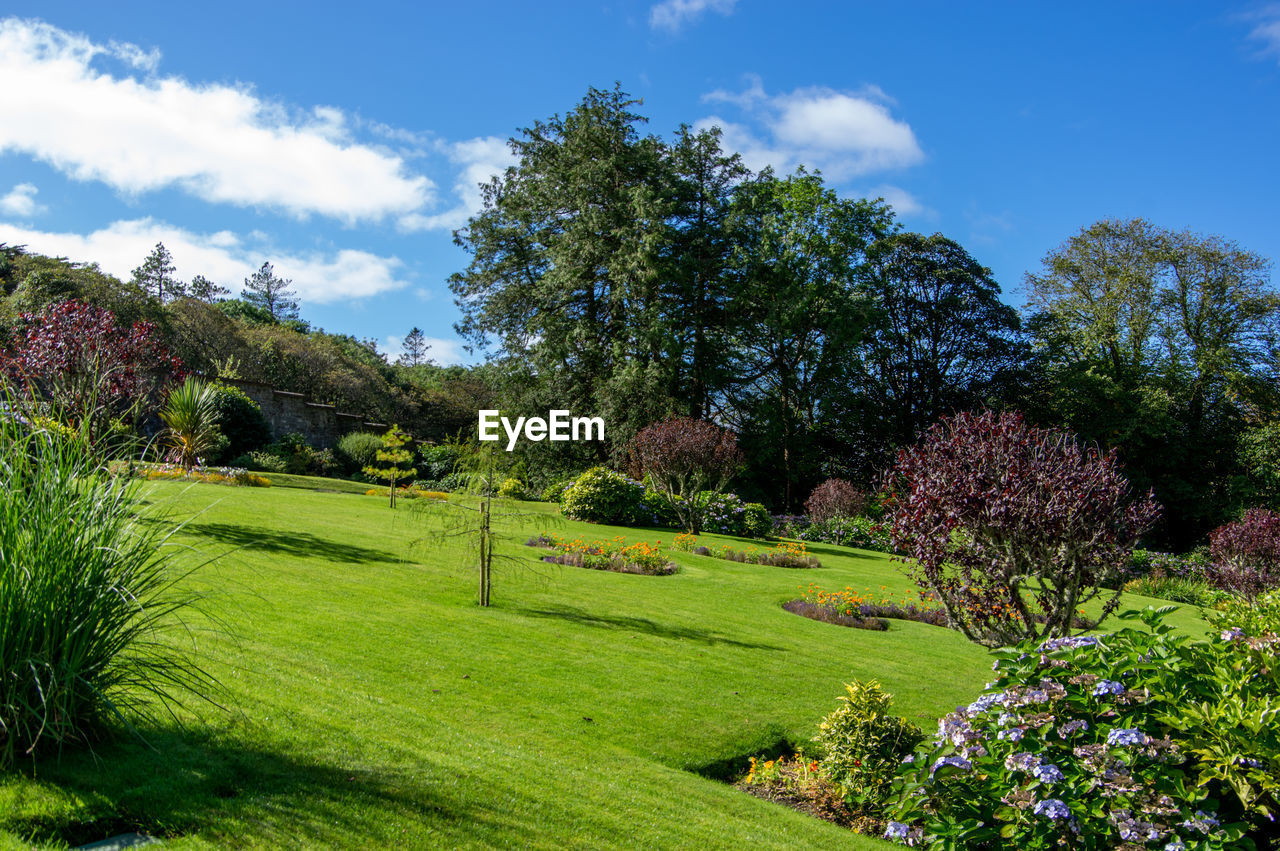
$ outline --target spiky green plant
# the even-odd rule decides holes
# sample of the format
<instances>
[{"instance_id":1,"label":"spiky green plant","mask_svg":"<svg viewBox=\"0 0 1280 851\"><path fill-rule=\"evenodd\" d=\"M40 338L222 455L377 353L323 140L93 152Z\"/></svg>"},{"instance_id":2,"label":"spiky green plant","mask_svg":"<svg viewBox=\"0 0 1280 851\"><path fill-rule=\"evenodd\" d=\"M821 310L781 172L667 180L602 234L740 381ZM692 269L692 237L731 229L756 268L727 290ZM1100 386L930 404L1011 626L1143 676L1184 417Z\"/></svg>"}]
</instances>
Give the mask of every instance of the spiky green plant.
<instances>
[{"instance_id":1,"label":"spiky green plant","mask_svg":"<svg viewBox=\"0 0 1280 851\"><path fill-rule=\"evenodd\" d=\"M218 445L220 433L217 423L216 396L213 388L201 380L188 376L181 385L171 390L165 406L158 414L167 426L165 441L170 448L171 461L189 469L199 463L201 458Z\"/></svg>"},{"instance_id":2,"label":"spiky green plant","mask_svg":"<svg viewBox=\"0 0 1280 851\"><path fill-rule=\"evenodd\" d=\"M164 526L141 517L136 483L112 478L81 437L37 425L10 399L0 396L0 462L0 769L37 750L93 740L107 718L128 719L191 693L209 695L214 684L165 633L181 624L178 614L194 600L174 585L180 578L169 571Z\"/></svg>"}]
</instances>

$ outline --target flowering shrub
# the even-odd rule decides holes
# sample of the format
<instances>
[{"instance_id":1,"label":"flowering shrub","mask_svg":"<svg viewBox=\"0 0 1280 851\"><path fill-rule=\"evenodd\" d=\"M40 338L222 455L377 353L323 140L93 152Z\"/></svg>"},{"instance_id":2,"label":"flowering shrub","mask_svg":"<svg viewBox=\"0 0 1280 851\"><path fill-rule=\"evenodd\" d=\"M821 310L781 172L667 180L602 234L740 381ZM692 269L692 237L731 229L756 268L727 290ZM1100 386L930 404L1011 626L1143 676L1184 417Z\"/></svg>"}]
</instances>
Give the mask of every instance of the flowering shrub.
<instances>
[{"instance_id":1,"label":"flowering shrub","mask_svg":"<svg viewBox=\"0 0 1280 851\"><path fill-rule=\"evenodd\" d=\"M567 540L543 534L528 539L526 546L559 550L560 555L544 557L544 561L599 570L652 575L671 575L679 569L664 556L660 540L652 544L645 542L627 544L624 536L617 536L609 541L601 540L588 541L580 537L572 540Z\"/></svg>"},{"instance_id":2,"label":"flowering shrub","mask_svg":"<svg viewBox=\"0 0 1280 851\"><path fill-rule=\"evenodd\" d=\"M575 482L576 477L571 477L556 481L544 488L540 495L542 501L547 502L560 503L569 487Z\"/></svg>"},{"instance_id":3,"label":"flowering shrub","mask_svg":"<svg viewBox=\"0 0 1280 851\"><path fill-rule=\"evenodd\" d=\"M695 505L701 519L700 530L707 532L730 535L743 535L745 530L746 505L736 494L704 491L696 495Z\"/></svg>"},{"instance_id":4,"label":"flowering shrub","mask_svg":"<svg viewBox=\"0 0 1280 851\"><path fill-rule=\"evenodd\" d=\"M839 517L847 518L861 515L865 512L868 502L867 494L844 479L830 478L815 487L805 504L806 513L812 522L823 522Z\"/></svg>"},{"instance_id":5,"label":"flowering shrub","mask_svg":"<svg viewBox=\"0 0 1280 851\"><path fill-rule=\"evenodd\" d=\"M1149 629L1126 628L1110 635L1028 640L1012 650L996 651L996 679L978 699L943 718L936 736L901 766L897 800L885 836L907 844L940 848L1124 848L1205 849L1253 847L1242 840L1247 830L1264 847L1271 836L1280 764L1280 731L1275 730L1273 702L1280 697L1280 673L1275 664L1276 635L1252 636L1235 627L1210 643L1194 642L1159 622L1166 610L1137 613Z\"/></svg>"},{"instance_id":6,"label":"flowering shrub","mask_svg":"<svg viewBox=\"0 0 1280 851\"><path fill-rule=\"evenodd\" d=\"M1114 454L1081 447L1070 433L1028 426L1019 414L958 414L932 427L917 446L900 451L891 480L895 496L888 517L894 547L912 558L908 570L917 583L946 608L951 622L971 640L990 646L1002 646L1026 639L1067 635L1078 608L1098 596L1126 564L1135 541L1158 517L1158 507L1150 495L1134 500ZM1118 606L1119 590L1103 603L1103 619Z\"/></svg>"},{"instance_id":7,"label":"flowering shrub","mask_svg":"<svg viewBox=\"0 0 1280 851\"><path fill-rule=\"evenodd\" d=\"M846 685L847 695L838 698L843 704L822 721L814 741L823 754L820 765L823 774L842 788L847 800L865 812L879 813L901 761L926 737L919 727L891 714L892 699L875 680L867 682L856 681Z\"/></svg>"},{"instance_id":8,"label":"flowering shrub","mask_svg":"<svg viewBox=\"0 0 1280 851\"><path fill-rule=\"evenodd\" d=\"M1210 536L1211 565L1206 575L1216 587L1251 598L1280 585L1280 514L1265 509L1255 508L1247 511L1240 520L1220 526Z\"/></svg>"},{"instance_id":9,"label":"flowering shrub","mask_svg":"<svg viewBox=\"0 0 1280 851\"><path fill-rule=\"evenodd\" d=\"M644 487L640 482L604 467L597 466L580 475L565 492L561 502L563 515L571 519L595 523L615 525L628 525L635 522L643 499Z\"/></svg>"},{"instance_id":10,"label":"flowering shrub","mask_svg":"<svg viewBox=\"0 0 1280 851\"><path fill-rule=\"evenodd\" d=\"M673 499L679 500L679 497L671 498L646 486L642 497L636 520L639 525L649 525L666 528L676 528L680 525L678 517L672 506Z\"/></svg>"},{"instance_id":11,"label":"flowering shrub","mask_svg":"<svg viewBox=\"0 0 1280 851\"><path fill-rule=\"evenodd\" d=\"M837 517L829 520L810 523L796 530L791 536L807 541L827 543L881 552L894 552L888 525L865 517Z\"/></svg>"}]
</instances>

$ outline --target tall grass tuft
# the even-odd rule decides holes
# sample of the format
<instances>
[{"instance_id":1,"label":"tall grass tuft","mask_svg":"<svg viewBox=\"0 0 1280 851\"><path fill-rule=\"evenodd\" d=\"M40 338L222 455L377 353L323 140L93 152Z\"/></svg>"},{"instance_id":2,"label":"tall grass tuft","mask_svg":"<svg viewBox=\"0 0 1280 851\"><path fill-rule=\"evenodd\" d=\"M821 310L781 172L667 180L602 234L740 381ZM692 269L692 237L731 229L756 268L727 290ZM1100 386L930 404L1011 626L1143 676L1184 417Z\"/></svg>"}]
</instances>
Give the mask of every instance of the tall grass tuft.
<instances>
[{"instance_id":1,"label":"tall grass tuft","mask_svg":"<svg viewBox=\"0 0 1280 851\"><path fill-rule=\"evenodd\" d=\"M131 717L171 707L186 694L209 695L215 683L165 633L182 626L177 614L195 599L177 589L164 544L164 526L141 517L136 482L111 478L81 436L40 426L0 393L0 769L41 750L92 741L111 717L128 725Z\"/></svg>"}]
</instances>

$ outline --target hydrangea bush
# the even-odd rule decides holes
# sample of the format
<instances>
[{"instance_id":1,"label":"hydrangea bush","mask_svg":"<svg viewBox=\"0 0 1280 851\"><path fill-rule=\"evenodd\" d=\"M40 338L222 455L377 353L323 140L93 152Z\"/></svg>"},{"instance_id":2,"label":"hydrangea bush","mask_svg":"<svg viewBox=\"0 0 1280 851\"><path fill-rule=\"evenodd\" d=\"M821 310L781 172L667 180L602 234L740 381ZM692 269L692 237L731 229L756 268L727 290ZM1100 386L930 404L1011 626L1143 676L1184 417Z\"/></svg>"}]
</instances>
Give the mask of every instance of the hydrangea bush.
<instances>
[{"instance_id":1,"label":"hydrangea bush","mask_svg":"<svg viewBox=\"0 0 1280 851\"><path fill-rule=\"evenodd\" d=\"M894 811L885 836L908 845L937 848L1157 848L1169 850L1270 847L1280 771L1280 736L1276 724L1280 686L1275 659L1279 621L1250 621L1251 633L1224 612L1211 642L1195 642L1160 623L1166 609L1124 614L1144 619L1148 630L1127 628L1106 636L1061 637L996 652L995 679L978 699L944 717L932 742L917 750L901 768Z\"/></svg>"},{"instance_id":2,"label":"hydrangea bush","mask_svg":"<svg viewBox=\"0 0 1280 851\"><path fill-rule=\"evenodd\" d=\"M561 503L564 515L571 519L603 524L626 525L634 523L638 517L644 494L644 487L642 483L602 466L597 466L581 474L564 493Z\"/></svg>"}]
</instances>

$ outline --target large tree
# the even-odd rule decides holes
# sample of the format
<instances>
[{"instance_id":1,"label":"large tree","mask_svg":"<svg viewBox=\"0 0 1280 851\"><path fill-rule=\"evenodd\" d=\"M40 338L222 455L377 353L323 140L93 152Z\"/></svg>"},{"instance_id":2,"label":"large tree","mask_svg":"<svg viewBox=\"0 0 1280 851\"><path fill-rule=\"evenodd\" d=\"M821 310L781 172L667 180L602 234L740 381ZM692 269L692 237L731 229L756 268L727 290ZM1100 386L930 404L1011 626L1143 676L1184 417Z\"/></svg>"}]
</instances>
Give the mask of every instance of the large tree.
<instances>
[{"instance_id":1,"label":"large tree","mask_svg":"<svg viewBox=\"0 0 1280 851\"><path fill-rule=\"evenodd\" d=\"M153 296L162 303L181 297L185 294L185 284L176 278L176 269L170 253L162 242L158 242L152 252L146 257L141 265L133 270L131 282L147 294Z\"/></svg>"},{"instance_id":2,"label":"large tree","mask_svg":"<svg viewBox=\"0 0 1280 851\"><path fill-rule=\"evenodd\" d=\"M734 341L736 345L735 383L727 389L729 418L739 432L748 455L754 459L760 490L772 490L783 506L794 510L822 476L823 450L831 448L824 430L826 405L845 388L846 369L860 339L870 306L856 286L868 246L893 229L891 209L879 202L843 199L824 186L820 177L802 172L780 180L767 172L738 187L727 223L734 248ZM775 480L778 487L769 489L762 480Z\"/></svg>"},{"instance_id":3,"label":"large tree","mask_svg":"<svg viewBox=\"0 0 1280 851\"><path fill-rule=\"evenodd\" d=\"M1242 474L1238 448L1251 422L1263 422L1276 415L1274 355L1280 299L1269 280L1269 262L1223 238L1168 230L1139 220L1100 222L1083 229L1044 259L1044 271L1027 277L1034 335L1047 379L1041 415L1067 424L1087 439L1118 447L1135 483L1153 486L1166 511L1161 537L1165 546L1188 547L1235 509L1236 483Z\"/></svg>"},{"instance_id":4,"label":"large tree","mask_svg":"<svg viewBox=\"0 0 1280 851\"><path fill-rule=\"evenodd\" d=\"M944 236L902 232L881 237L869 248L858 286L871 306L861 345L853 353L849 379L853 393L835 401L834 411L846 427L841 435L852 451L853 475L870 482L889 462L897 447L914 443L919 435L942 416L1000 401L1009 394L1026 356L1017 311L1000 301L1000 288L987 268L978 263L962 246Z\"/></svg>"},{"instance_id":5,"label":"large tree","mask_svg":"<svg viewBox=\"0 0 1280 851\"><path fill-rule=\"evenodd\" d=\"M664 397L666 358L658 321L659 251L655 234L663 233L662 143L654 136L641 136L638 129L645 119L632 110L639 103L617 88L610 90L591 89L575 110L525 129L509 143L518 163L483 188L483 209L455 234L455 241L472 255L467 269L450 277L450 286L464 315L456 329L477 347L495 343L500 354L528 369L527 396L520 403L534 409L550 404L603 415L622 440L644 424L669 413L672 404Z\"/></svg>"},{"instance_id":6,"label":"large tree","mask_svg":"<svg viewBox=\"0 0 1280 851\"><path fill-rule=\"evenodd\" d=\"M272 264L265 262L256 272L245 280L241 296L244 301L251 305L266 310L273 321L294 320L299 319L299 307L296 291L289 289L292 282L288 279L283 279L275 275Z\"/></svg>"}]
</instances>

